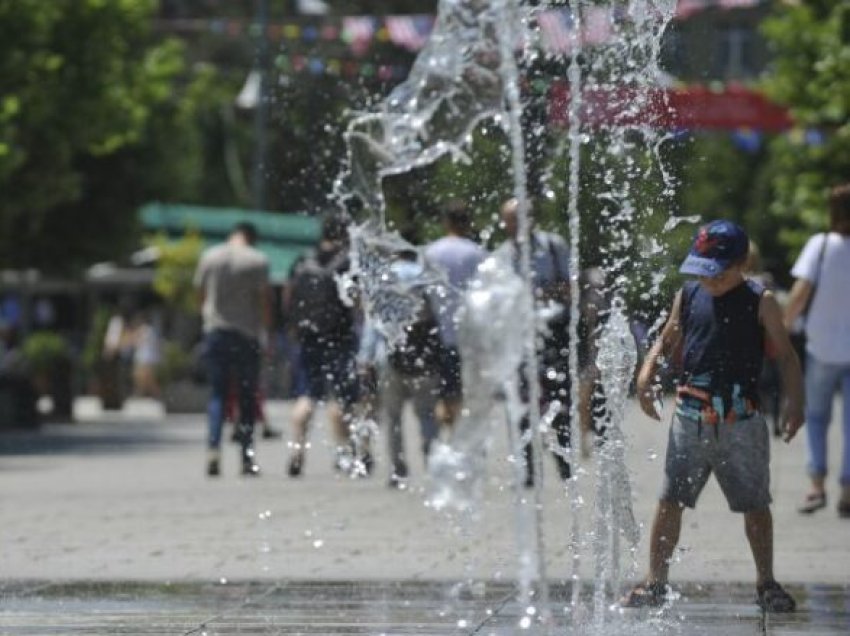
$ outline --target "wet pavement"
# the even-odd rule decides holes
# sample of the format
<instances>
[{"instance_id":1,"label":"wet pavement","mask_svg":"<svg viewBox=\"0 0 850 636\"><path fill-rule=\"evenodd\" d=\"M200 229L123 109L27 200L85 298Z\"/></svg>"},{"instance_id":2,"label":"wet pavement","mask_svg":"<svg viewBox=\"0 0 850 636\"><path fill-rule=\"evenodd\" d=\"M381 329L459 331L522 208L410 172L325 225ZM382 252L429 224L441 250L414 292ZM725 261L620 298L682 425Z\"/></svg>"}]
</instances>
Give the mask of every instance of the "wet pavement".
<instances>
[{"instance_id":1,"label":"wet pavement","mask_svg":"<svg viewBox=\"0 0 850 636\"><path fill-rule=\"evenodd\" d=\"M203 475L204 416L165 416L155 404L137 402L120 414L83 410L77 424L51 424L38 431L0 434L0 634L517 634L525 609L516 602L517 549L513 466L505 460L504 430L495 436L482 508L473 526L425 507L423 465L412 461L410 485L404 492L387 488L387 463L381 438L376 444L377 468L371 479L350 480L331 470L332 446L319 416L302 478L286 477L286 439L259 440L258 451L264 474L257 480L237 476L237 446L225 448L223 476L212 481ZM609 612L604 623L573 626L564 610L568 594L559 587L553 595L554 634L850 634L850 546L847 521L837 518L832 498L829 508L813 516L800 516L794 508L805 492L803 439L789 446L774 440L772 454L777 577L797 595L800 611L790 616L763 616L753 603L753 568L740 517L729 512L715 483L711 482L695 511L688 511L671 576L683 595L664 611ZM627 417L628 457L636 513L644 535L624 580L639 576L646 561L646 528L660 481L666 426L645 420L631 404ZM551 581L570 581L570 506L547 458L543 518L547 572ZM291 404L269 403L273 425L285 430ZM580 461L578 469L592 495L593 459ZM406 444L413 455L418 432L408 419ZM834 465L840 450L839 435L832 430L830 453ZM589 581L591 564L585 559L580 576Z\"/></svg>"},{"instance_id":2,"label":"wet pavement","mask_svg":"<svg viewBox=\"0 0 850 636\"><path fill-rule=\"evenodd\" d=\"M792 586L801 608L793 614L765 615L752 603L752 588L740 585L684 586L669 607L658 610L608 611L602 623L588 619L574 626L571 615L563 609L568 606L569 589L553 587L551 629L534 622L528 630L519 627L526 610L515 601L516 590L507 583L482 583L469 587L433 582L321 582L170 584L130 583L4 583L0 603L0 634L117 634L189 634L210 636L236 634L449 634L456 635L537 633L570 634L690 635L799 634L837 635L850 633L850 589L836 586Z\"/></svg>"}]
</instances>

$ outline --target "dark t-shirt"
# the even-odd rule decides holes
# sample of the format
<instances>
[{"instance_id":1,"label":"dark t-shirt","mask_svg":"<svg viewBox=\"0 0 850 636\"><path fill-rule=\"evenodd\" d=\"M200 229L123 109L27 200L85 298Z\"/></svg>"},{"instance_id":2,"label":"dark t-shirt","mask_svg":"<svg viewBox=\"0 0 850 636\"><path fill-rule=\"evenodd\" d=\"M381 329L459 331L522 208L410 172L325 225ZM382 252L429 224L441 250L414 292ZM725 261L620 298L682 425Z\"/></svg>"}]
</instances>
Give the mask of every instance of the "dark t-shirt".
<instances>
[{"instance_id":1,"label":"dark t-shirt","mask_svg":"<svg viewBox=\"0 0 850 636\"><path fill-rule=\"evenodd\" d=\"M758 381L761 371L764 352L764 331L759 320L759 306L764 287L748 279L722 296L714 297L696 281L685 283L682 292L681 322L684 336L682 384L688 384L709 390L713 394L728 399L733 395L735 385L739 386L739 396L758 401Z\"/></svg>"}]
</instances>

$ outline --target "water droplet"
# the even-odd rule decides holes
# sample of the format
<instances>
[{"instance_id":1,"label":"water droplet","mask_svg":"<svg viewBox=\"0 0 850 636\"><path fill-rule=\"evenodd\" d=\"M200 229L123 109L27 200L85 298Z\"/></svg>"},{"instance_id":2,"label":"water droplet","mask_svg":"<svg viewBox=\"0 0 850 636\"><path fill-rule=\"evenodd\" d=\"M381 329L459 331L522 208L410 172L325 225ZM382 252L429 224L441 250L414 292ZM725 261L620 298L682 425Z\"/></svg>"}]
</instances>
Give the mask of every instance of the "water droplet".
<instances>
[{"instance_id":1,"label":"water droplet","mask_svg":"<svg viewBox=\"0 0 850 636\"><path fill-rule=\"evenodd\" d=\"M317 549L321 548L324 544L324 541L319 539L313 542L313 547Z\"/></svg>"}]
</instances>

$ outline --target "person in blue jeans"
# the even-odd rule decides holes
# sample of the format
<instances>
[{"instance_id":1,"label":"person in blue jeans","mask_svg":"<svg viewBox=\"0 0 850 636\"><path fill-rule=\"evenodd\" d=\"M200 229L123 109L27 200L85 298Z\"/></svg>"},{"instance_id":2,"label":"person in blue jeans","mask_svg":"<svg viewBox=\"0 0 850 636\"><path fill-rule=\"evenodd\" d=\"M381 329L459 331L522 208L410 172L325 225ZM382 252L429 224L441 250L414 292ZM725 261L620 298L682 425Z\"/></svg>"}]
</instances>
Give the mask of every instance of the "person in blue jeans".
<instances>
[{"instance_id":1,"label":"person in blue jeans","mask_svg":"<svg viewBox=\"0 0 850 636\"><path fill-rule=\"evenodd\" d=\"M620 601L626 607L656 606L666 603L670 562L680 535L684 507L693 508L711 473L715 475L731 510L743 514L746 534L756 567L757 604L766 612L793 612L796 602L775 579L773 569L773 521L770 509L769 434L759 407L758 381L763 362L765 338L771 338L782 377L787 404L783 421L784 439L790 441L803 423L802 379L799 363L782 320L782 313L773 294L743 274L750 241L742 228L729 221L719 219L700 228L679 272L697 277L679 290L661 335L647 355L636 381L641 410L658 421L658 371L664 359L675 359L681 363L675 411L669 434L662 488L650 535L649 574Z\"/></svg>"},{"instance_id":2,"label":"person in blue jeans","mask_svg":"<svg viewBox=\"0 0 850 636\"><path fill-rule=\"evenodd\" d=\"M209 374L211 393L208 405L208 445L207 472L208 476L219 476L221 468L220 449L225 406L229 389L235 383L238 388L239 422L242 475L259 475L253 443L255 412L255 397L258 383L261 349L271 325L269 278L269 264L266 256L253 247L257 238L256 228L251 223L240 223L235 226L226 242L211 248L203 254L197 268L194 281L200 297L205 335L205 352Z\"/></svg>"},{"instance_id":3,"label":"person in blue jeans","mask_svg":"<svg viewBox=\"0 0 850 636\"><path fill-rule=\"evenodd\" d=\"M796 280L791 291L785 317L786 325L793 325L808 306L805 319L806 341L805 387L807 400L805 413L809 459L808 466L811 487L798 511L808 515L827 506L825 482L827 471L827 436L836 388L840 389L843 401L843 451L840 478L841 495L837 507L839 517L850 518L850 275L850 183L832 188L829 196L830 228L828 232L816 234L808 240L792 270Z\"/></svg>"}]
</instances>

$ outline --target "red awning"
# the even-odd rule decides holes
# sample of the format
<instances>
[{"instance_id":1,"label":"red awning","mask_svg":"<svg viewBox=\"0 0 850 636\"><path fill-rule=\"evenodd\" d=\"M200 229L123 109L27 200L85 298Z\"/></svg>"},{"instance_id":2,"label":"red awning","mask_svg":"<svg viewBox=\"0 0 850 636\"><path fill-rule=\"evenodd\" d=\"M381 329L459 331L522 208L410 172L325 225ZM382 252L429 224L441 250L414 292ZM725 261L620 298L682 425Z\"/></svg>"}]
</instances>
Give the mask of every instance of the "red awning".
<instances>
[{"instance_id":1,"label":"red awning","mask_svg":"<svg viewBox=\"0 0 850 636\"><path fill-rule=\"evenodd\" d=\"M588 90L584 92L581 116L583 122L592 127L616 125L648 125L659 128L680 129L711 129L728 130L751 128L769 132L786 131L793 123L787 110L769 101L760 93L740 86L727 86L721 91L713 91L703 87L692 87L673 89L653 89L642 93L626 87L615 90ZM569 86L561 81L550 88L549 101L549 116L552 123L562 126L568 125Z\"/></svg>"}]
</instances>

